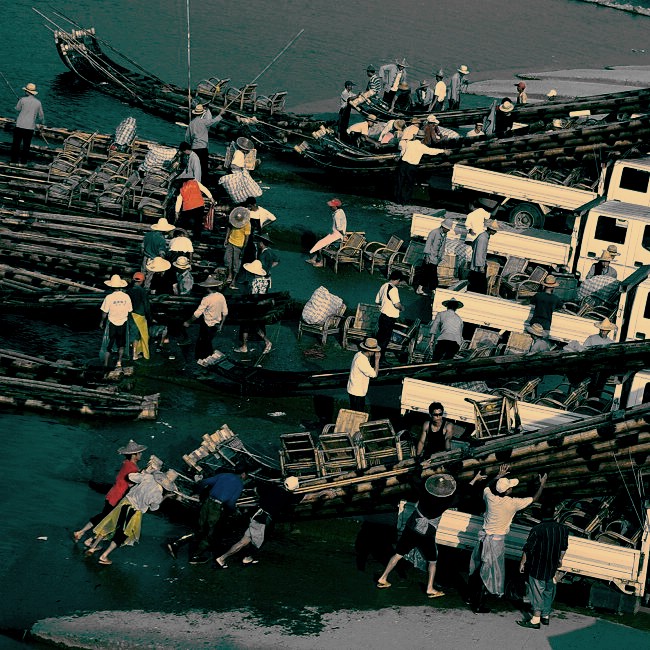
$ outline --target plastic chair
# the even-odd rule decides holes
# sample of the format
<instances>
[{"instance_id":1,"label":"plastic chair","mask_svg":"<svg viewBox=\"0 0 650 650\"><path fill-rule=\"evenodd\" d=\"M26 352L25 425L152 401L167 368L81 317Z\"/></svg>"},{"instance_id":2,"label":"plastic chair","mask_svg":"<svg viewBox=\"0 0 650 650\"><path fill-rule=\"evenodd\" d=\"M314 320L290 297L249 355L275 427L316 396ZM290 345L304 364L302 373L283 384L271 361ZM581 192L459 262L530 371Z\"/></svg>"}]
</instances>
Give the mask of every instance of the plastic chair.
<instances>
[{"instance_id":1,"label":"plastic chair","mask_svg":"<svg viewBox=\"0 0 650 650\"><path fill-rule=\"evenodd\" d=\"M390 351L397 355L408 350L412 340L414 339L418 331L420 324L420 319L417 319L410 324L404 323L396 323L387 346L387 351Z\"/></svg>"}]
</instances>

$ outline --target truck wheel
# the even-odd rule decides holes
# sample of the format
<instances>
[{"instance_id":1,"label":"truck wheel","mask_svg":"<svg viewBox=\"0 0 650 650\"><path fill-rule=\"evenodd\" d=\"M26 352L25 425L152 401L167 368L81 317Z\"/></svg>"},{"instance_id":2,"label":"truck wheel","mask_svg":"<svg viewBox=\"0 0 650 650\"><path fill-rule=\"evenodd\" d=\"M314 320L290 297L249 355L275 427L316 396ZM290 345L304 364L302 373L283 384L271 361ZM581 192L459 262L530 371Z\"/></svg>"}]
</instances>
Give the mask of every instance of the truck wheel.
<instances>
[{"instance_id":1,"label":"truck wheel","mask_svg":"<svg viewBox=\"0 0 650 650\"><path fill-rule=\"evenodd\" d=\"M516 229L521 230L529 228L538 228L542 226L544 221L544 216L541 210L537 206L532 203L525 202L517 205L510 211L509 221Z\"/></svg>"}]
</instances>

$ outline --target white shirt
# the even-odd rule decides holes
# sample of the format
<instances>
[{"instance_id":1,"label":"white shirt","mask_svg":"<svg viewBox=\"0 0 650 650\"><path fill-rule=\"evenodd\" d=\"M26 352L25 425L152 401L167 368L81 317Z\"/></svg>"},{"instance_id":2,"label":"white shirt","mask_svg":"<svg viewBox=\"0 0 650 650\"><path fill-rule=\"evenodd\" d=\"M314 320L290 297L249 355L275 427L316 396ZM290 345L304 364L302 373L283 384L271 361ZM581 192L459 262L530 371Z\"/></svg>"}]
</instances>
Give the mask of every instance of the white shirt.
<instances>
[{"instance_id":1,"label":"white shirt","mask_svg":"<svg viewBox=\"0 0 650 650\"><path fill-rule=\"evenodd\" d=\"M209 294L202 299L197 309L194 313L194 317L198 319L202 315L207 326L210 327L219 324L228 313L227 303L224 296L220 292L215 292Z\"/></svg>"},{"instance_id":2,"label":"white shirt","mask_svg":"<svg viewBox=\"0 0 650 650\"><path fill-rule=\"evenodd\" d=\"M101 311L107 314L109 322L116 326L121 326L127 321L129 313L133 310L130 297L124 292L118 290L106 296L103 301L101 307Z\"/></svg>"},{"instance_id":3,"label":"white shirt","mask_svg":"<svg viewBox=\"0 0 650 650\"><path fill-rule=\"evenodd\" d=\"M421 142L417 140L409 140L411 141L400 140L400 148L402 152L401 160L412 165L417 165L420 163L422 156L426 154L431 155L437 155L445 153L445 149L431 148L426 146Z\"/></svg>"},{"instance_id":4,"label":"white shirt","mask_svg":"<svg viewBox=\"0 0 650 650\"><path fill-rule=\"evenodd\" d=\"M380 287L375 299L375 303L381 305L381 313L390 318L399 318L400 311L395 307L400 301L398 289L389 282L388 282Z\"/></svg>"},{"instance_id":5,"label":"white shirt","mask_svg":"<svg viewBox=\"0 0 650 650\"><path fill-rule=\"evenodd\" d=\"M491 215L485 210L479 208L469 213L465 221L465 226L467 229L467 239L471 240L486 230L485 225L485 221ZM473 231L473 236L469 231Z\"/></svg>"},{"instance_id":6,"label":"white shirt","mask_svg":"<svg viewBox=\"0 0 650 650\"><path fill-rule=\"evenodd\" d=\"M340 207L333 213L332 220L332 232L335 233L339 232L345 236L347 229L347 219L344 211Z\"/></svg>"},{"instance_id":7,"label":"white shirt","mask_svg":"<svg viewBox=\"0 0 650 650\"><path fill-rule=\"evenodd\" d=\"M363 397L367 394L370 378L375 378L377 374L366 355L361 350L354 355L351 367L347 387L348 394L356 396Z\"/></svg>"},{"instance_id":8,"label":"white shirt","mask_svg":"<svg viewBox=\"0 0 650 650\"><path fill-rule=\"evenodd\" d=\"M398 90L400 81L401 81L403 75L403 71L399 70L397 73L390 89L392 93Z\"/></svg>"},{"instance_id":9,"label":"white shirt","mask_svg":"<svg viewBox=\"0 0 650 650\"><path fill-rule=\"evenodd\" d=\"M272 222L277 220L276 216L266 209L258 205L255 210L250 210L250 219L256 219L260 221L260 226L263 227L266 222Z\"/></svg>"},{"instance_id":10,"label":"white shirt","mask_svg":"<svg viewBox=\"0 0 650 650\"><path fill-rule=\"evenodd\" d=\"M444 102L446 97L447 89L445 82L441 80L437 82L434 88L434 94L436 98L436 101L440 102Z\"/></svg>"},{"instance_id":11,"label":"white shirt","mask_svg":"<svg viewBox=\"0 0 650 650\"><path fill-rule=\"evenodd\" d=\"M418 124L411 124L403 130L401 139L406 140L413 139L419 132L420 128Z\"/></svg>"},{"instance_id":12,"label":"white shirt","mask_svg":"<svg viewBox=\"0 0 650 650\"><path fill-rule=\"evenodd\" d=\"M152 474L146 473L132 473L127 476L130 482L137 484L127 492L126 498L135 509L145 513L149 510L154 511L158 510L163 500L164 493L163 488L154 478Z\"/></svg>"},{"instance_id":13,"label":"white shirt","mask_svg":"<svg viewBox=\"0 0 650 650\"><path fill-rule=\"evenodd\" d=\"M489 487L486 487L483 494L486 505L486 511L484 515L484 519L483 528L487 534L494 535L504 535L508 533L513 518L516 512L524 509L534 502L532 497L518 498L507 496L496 496Z\"/></svg>"},{"instance_id":14,"label":"white shirt","mask_svg":"<svg viewBox=\"0 0 650 650\"><path fill-rule=\"evenodd\" d=\"M368 121L364 121L355 124L351 126L347 129L347 133L350 134L355 133L359 133L363 135L368 135L369 125Z\"/></svg>"}]
</instances>

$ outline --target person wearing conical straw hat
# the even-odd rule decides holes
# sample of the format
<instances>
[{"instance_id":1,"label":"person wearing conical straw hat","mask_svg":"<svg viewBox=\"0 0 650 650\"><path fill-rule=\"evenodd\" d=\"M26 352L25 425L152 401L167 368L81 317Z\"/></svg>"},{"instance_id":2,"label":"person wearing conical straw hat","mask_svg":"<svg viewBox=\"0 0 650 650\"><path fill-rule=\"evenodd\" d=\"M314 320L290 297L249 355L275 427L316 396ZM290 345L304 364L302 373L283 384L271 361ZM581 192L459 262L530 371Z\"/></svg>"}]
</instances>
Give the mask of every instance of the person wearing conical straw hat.
<instances>
[{"instance_id":1,"label":"person wearing conical straw hat","mask_svg":"<svg viewBox=\"0 0 650 650\"><path fill-rule=\"evenodd\" d=\"M539 323L534 323L528 327L526 331L530 334L533 340L527 354L536 354L536 353L549 351L551 348L547 338L548 334Z\"/></svg>"},{"instance_id":2,"label":"person wearing conical straw hat","mask_svg":"<svg viewBox=\"0 0 650 650\"><path fill-rule=\"evenodd\" d=\"M442 303L446 310L439 312L434 319L431 328L431 345L435 345L432 356L432 361L452 360L459 349L463 341L463 320L456 312L463 307L463 303L455 298L450 298Z\"/></svg>"},{"instance_id":3,"label":"person wearing conical straw hat","mask_svg":"<svg viewBox=\"0 0 650 650\"><path fill-rule=\"evenodd\" d=\"M548 335L550 331L554 312L558 310L563 306L563 301L553 292L559 285L554 275L547 275L543 282L540 290L532 297L531 302L533 309L530 324L539 324Z\"/></svg>"},{"instance_id":4,"label":"person wearing conical straw hat","mask_svg":"<svg viewBox=\"0 0 650 650\"><path fill-rule=\"evenodd\" d=\"M434 582L436 573L438 552L436 542L436 533L442 516L446 510L457 506L460 497L456 480L451 474L436 474L427 479L419 491L419 497L411 515L408 519L397 543L395 554L390 558L382 574L378 579L376 585L380 589L390 588L391 584L388 580L390 574L404 556L417 549L419 555L427 564L428 578L425 593L429 599L441 597L446 594L435 587ZM468 484L473 486L476 482L485 478L479 471Z\"/></svg>"},{"instance_id":5,"label":"person wearing conical straw hat","mask_svg":"<svg viewBox=\"0 0 650 650\"><path fill-rule=\"evenodd\" d=\"M166 257L169 244L166 237L175 229L174 225L169 223L164 216L155 223L150 226L150 230L144 234L142 244L143 260L141 270L145 275L144 288L149 289L153 275L153 273L147 271L147 264L156 257Z\"/></svg>"},{"instance_id":6,"label":"person wearing conical straw hat","mask_svg":"<svg viewBox=\"0 0 650 650\"><path fill-rule=\"evenodd\" d=\"M173 262L173 266L176 270L176 281L173 287L174 295L189 295L191 292L194 284L194 280L191 269L191 262L186 256L180 256Z\"/></svg>"},{"instance_id":7,"label":"person wearing conical straw hat","mask_svg":"<svg viewBox=\"0 0 650 650\"><path fill-rule=\"evenodd\" d=\"M383 79L384 87L383 101L392 108L393 101L401 82L407 82L407 75L406 68L409 67L405 58L400 59L396 59L394 63L385 64L379 68L379 76Z\"/></svg>"},{"instance_id":8,"label":"person wearing conical straw hat","mask_svg":"<svg viewBox=\"0 0 650 650\"><path fill-rule=\"evenodd\" d=\"M617 270L611 266L611 262L614 260L618 253L614 253L606 249L602 253L598 261L593 264L587 274L585 279L587 280L595 276L608 276L617 279Z\"/></svg>"},{"instance_id":9,"label":"person wearing conical straw hat","mask_svg":"<svg viewBox=\"0 0 650 650\"><path fill-rule=\"evenodd\" d=\"M381 353L381 348L375 338L366 338L359 346L359 350L354 357L351 366L347 386L350 404L350 409L361 412L365 411L365 400L369 386L369 379L377 377L379 370L379 365ZM371 359L375 360L371 364Z\"/></svg>"},{"instance_id":10,"label":"person wearing conical straw hat","mask_svg":"<svg viewBox=\"0 0 650 650\"><path fill-rule=\"evenodd\" d=\"M116 345L118 349L117 368L121 367L124 350L127 344L128 332L127 322L133 307L129 295L122 290L129 284L118 275L114 275L108 280L104 281L104 285L115 290L105 297L100 308L102 313L100 324L100 329L104 330L104 334L102 346L105 367L109 366L112 345Z\"/></svg>"},{"instance_id":11,"label":"person wearing conical straw hat","mask_svg":"<svg viewBox=\"0 0 650 650\"><path fill-rule=\"evenodd\" d=\"M414 111L422 113L430 111L435 98L433 90L430 87L430 82L427 80L422 80L419 86L415 91L412 101L412 106Z\"/></svg>"},{"instance_id":12,"label":"person wearing conical straw hat","mask_svg":"<svg viewBox=\"0 0 650 650\"><path fill-rule=\"evenodd\" d=\"M217 290L224 284L212 275L205 280L197 285L207 289L208 293L201 301L197 309L191 317L183 323L184 327L188 327L197 320L201 318L199 333L195 350L195 360L205 359L214 352L213 341L216 334L221 331L228 313L228 309L225 297Z\"/></svg>"},{"instance_id":13,"label":"person wearing conical straw hat","mask_svg":"<svg viewBox=\"0 0 650 650\"><path fill-rule=\"evenodd\" d=\"M214 117L209 109L201 104L197 104L192 111L192 118L186 130L185 140L189 143L193 152L198 156L201 167L201 181L207 184L209 180L209 129L222 121L225 111L225 107Z\"/></svg>"},{"instance_id":14,"label":"person wearing conical straw hat","mask_svg":"<svg viewBox=\"0 0 650 650\"><path fill-rule=\"evenodd\" d=\"M111 566L112 562L108 557L116 548L127 545L131 546L140 540L142 520L144 513L158 510L164 500L178 492L175 482L179 474L171 468L165 472L157 471L150 473L144 472L132 473L128 475L128 480L136 484L126 494L111 512L94 529L95 541L85 554L92 555L96 550L101 541L112 534L112 540L107 548L103 551L98 560L99 564Z\"/></svg>"},{"instance_id":15,"label":"person wearing conical straw hat","mask_svg":"<svg viewBox=\"0 0 650 650\"><path fill-rule=\"evenodd\" d=\"M514 117L512 113L514 109L514 105L510 99L511 98L505 97L500 103L495 112L495 119L494 132L497 137L503 137L507 136L511 133L514 121Z\"/></svg>"},{"instance_id":16,"label":"person wearing conical straw hat","mask_svg":"<svg viewBox=\"0 0 650 650\"><path fill-rule=\"evenodd\" d=\"M225 247L224 262L227 268L227 275L226 284L229 284L231 289L238 289L236 283L237 277L241 268L242 256L248 242L251 233L250 214L248 209L240 206L233 209L229 216L229 221L224 242Z\"/></svg>"},{"instance_id":17,"label":"person wearing conical straw hat","mask_svg":"<svg viewBox=\"0 0 650 650\"><path fill-rule=\"evenodd\" d=\"M243 265L246 275L245 282L248 287L248 293L251 295L259 295L267 293L270 286L270 280L267 275L260 260L255 260ZM251 320L240 326L240 333L241 346L233 350L238 353L248 353L248 341L250 332L256 332L259 337L265 342L264 354L268 354L272 348L272 343L266 334L265 326L263 321Z\"/></svg>"},{"instance_id":18,"label":"person wearing conical straw hat","mask_svg":"<svg viewBox=\"0 0 650 650\"><path fill-rule=\"evenodd\" d=\"M598 329L598 333L591 335L584 341L583 345L585 348L605 346L615 342L609 337L609 334L616 330L616 326L606 317L603 321L594 324Z\"/></svg>"},{"instance_id":19,"label":"person wearing conical straw hat","mask_svg":"<svg viewBox=\"0 0 650 650\"><path fill-rule=\"evenodd\" d=\"M147 273L151 273L152 277L150 283L150 293L153 295L173 295L173 288L176 278L175 270L173 269L170 261L160 256L158 256L153 259L148 261L146 267Z\"/></svg>"},{"instance_id":20,"label":"person wearing conical straw hat","mask_svg":"<svg viewBox=\"0 0 650 650\"><path fill-rule=\"evenodd\" d=\"M498 231L499 227L497 221L493 219L485 222L485 230L478 235L474 241L472 249L472 255L470 263L468 279L468 290L476 293L487 294L487 281L486 270L488 245L490 237Z\"/></svg>"},{"instance_id":21,"label":"person wearing conical straw hat","mask_svg":"<svg viewBox=\"0 0 650 650\"><path fill-rule=\"evenodd\" d=\"M468 85L468 82L466 78L470 71L467 66L462 64L451 77L447 92L448 104L448 110L459 110L460 108L461 95L466 89Z\"/></svg>"},{"instance_id":22,"label":"person wearing conical straw hat","mask_svg":"<svg viewBox=\"0 0 650 650\"><path fill-rule=\"evenodd\" d=\"M105 497L103 510L89 519L87 523L80 529L73 533L73 538L75 542L81 541L86 533L106 517L123 497L131 486L135 484L128 480L128 474L139 472L138 463L147 447L139 444L132 440L129 440L128 444L118 449L117 453L124 456L124 460L112 486ZM86 544L87 547L91 546L90 537Z\"/></svg>"},{"instance_id":23,"label":"person wearing conical straw hat","mask_svg":"<svg viewBox=\"0 0 650 650\"><path fill-rule=\"evenodd\" d=\"M41 102L35 97L38 94L35 83L28 83L23 88L25 95L19 99L15 109L19 113L17 117L14 129L11 151L11 162L15 164L26 165L29 160L29 155L33 134L39 122L42 127L44 120L44 115Z\"/></svg>"}]
</instances>

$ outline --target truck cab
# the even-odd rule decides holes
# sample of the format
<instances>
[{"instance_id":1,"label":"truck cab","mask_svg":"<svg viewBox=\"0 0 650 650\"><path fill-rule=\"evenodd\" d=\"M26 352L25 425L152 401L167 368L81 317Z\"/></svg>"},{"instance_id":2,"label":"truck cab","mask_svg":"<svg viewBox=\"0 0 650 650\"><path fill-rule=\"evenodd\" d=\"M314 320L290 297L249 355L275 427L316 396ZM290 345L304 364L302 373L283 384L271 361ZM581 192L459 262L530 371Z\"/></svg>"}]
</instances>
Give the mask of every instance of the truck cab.
<instances>
[{"instance_id":1,"label":"truck cab","mask_svg":"<svg viewBox=\"0 0 650 650\"><path fill-rule=\"evenodd\" d=\"M607 197L608 201L615 200L640 206L650 206L650 158L641 158L643 159L623 160L615 162L611 169L611 174L608 172L601 177L598 190L599 194Z\"/></svg>"}]
</instances>

